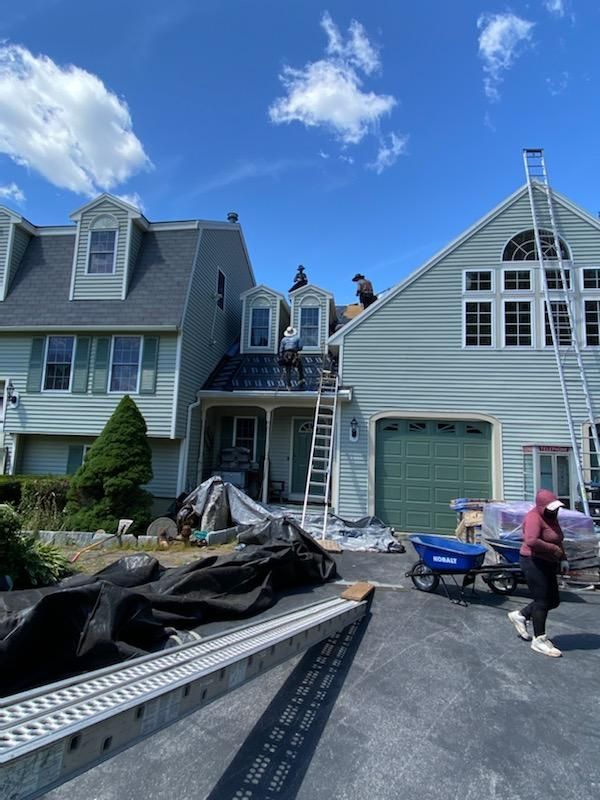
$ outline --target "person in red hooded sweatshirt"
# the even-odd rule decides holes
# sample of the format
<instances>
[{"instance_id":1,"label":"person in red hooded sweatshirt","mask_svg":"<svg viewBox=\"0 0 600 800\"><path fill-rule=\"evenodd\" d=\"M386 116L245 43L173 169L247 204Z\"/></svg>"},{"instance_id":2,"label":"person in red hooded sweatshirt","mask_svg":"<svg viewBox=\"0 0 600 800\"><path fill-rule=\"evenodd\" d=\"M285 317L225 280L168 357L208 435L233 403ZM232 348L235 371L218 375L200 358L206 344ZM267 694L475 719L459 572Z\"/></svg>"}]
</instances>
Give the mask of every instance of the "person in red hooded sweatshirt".
<instances>
[{"instance_id":1,"label":"person in red hooded sweatshirt","mask_svg":"<svg viewBox=\"0 0 600 800\"><path fill-rule=\"evenodd\" d=\"M526 514L523 524L523 540L520 550L520 563L533 601L521 610L512 611L507 615L521 638L531 642L531 648L536 652L552 657L560 657L563 653L546 637L546 621L549 610L556 608L560 603L557 575L568 571L568 563L563 546L563 535L558 519L558 510L565 505L549 490L541 490L537 493L535 506ZM530 634L527 627L529 620L533 623L533 639Z\"/></svg>"}]
</instances>

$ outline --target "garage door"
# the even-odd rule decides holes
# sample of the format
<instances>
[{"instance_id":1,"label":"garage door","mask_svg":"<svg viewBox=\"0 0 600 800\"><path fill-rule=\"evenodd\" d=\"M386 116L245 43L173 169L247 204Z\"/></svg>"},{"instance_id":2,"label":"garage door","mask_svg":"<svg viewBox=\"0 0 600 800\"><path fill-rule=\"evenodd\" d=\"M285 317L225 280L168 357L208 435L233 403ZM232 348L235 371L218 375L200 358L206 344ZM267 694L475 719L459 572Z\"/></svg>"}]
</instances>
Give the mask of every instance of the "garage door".
<instances>
[{"instance_id":1,"label":"garage door","mask_svg":"<svg viewBox=\"0 0 600 800\"><path fill-rule=\"evenodd\" d=\"M488 498L492 496L491 475L491 424L484 422L474 421L399 419L378 420L376 438L375 513L388 524L401 531L452 533L456 526L456 513L449 508L450 500L460 497Z\"/></svg>"}]
</instances>

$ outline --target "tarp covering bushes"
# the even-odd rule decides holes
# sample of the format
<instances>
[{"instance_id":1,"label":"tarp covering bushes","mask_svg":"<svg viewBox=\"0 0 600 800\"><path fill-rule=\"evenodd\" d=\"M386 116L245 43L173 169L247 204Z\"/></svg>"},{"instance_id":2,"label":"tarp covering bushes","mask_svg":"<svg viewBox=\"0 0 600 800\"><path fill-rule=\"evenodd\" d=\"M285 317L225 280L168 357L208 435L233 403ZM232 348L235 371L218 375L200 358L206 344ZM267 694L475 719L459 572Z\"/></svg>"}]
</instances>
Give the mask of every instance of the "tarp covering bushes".
<instances>
[{"instance_id":1,"label":"tarp covering bushes","mask_svg":"<svg viewBox=\"0 0 600 800\"><path fill-rule=\"evenodd\" d=\"M246 546L242 551L225 556L205 558L177 568L166 569L154 558L146 553L128 555L93 576L74 576L46 589L0 593L0 695L4 696L39 685L98 668L161 648L175 629L189 629L214 620L243 618L260 612L272 605L278 592L299 586L323 583L336 575L335 563L325 551L293 521L280 518L267 520L245 529L243 539Z\"/></svg>"},{"instance_id":2,"label":"tarp covering bushes","mask_svg":"<svg viewBox=\"0 0 600 800\"><path fill-rule=\"evenodd\" d=\"M244 529L232 530L237 526L253 525L266 519L294 519L299 524L303 512L275 506L265 506L254 501L238 488L228 483L223 483L220 477L215 476L202 483L185 499L178 515L178 523L190 525L204 531L215 531L228 530L232 539ZM336 541L346 550L390 552L404 552L404 548L392 535L392 530L376 517L365 517L358 520L348 520L329 514L324 538ZM304 529L317 539L322 536L324 518L323 513L309 513L305 520Z\"/></svg>"}]
</instances>

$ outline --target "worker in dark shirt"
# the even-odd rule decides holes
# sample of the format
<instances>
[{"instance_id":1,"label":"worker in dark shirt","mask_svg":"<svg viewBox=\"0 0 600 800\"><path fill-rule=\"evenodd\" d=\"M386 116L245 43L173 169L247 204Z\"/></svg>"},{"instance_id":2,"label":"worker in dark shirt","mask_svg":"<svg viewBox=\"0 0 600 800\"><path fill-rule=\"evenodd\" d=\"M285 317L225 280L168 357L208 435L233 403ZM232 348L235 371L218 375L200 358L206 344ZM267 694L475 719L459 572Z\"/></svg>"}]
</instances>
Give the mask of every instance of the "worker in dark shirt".
<instances>
[{"instance_id":1,"label":"worker in dark shirt","mask_svg":"<svg viewBox=\"0 0 600 800\"><path fill-rule=\"evenodd\" d=\"M305 269L303 265L299 265L296 274L294 278L294 283L292 287L288 290L290 293L308 284L308 279L305 273Z\"/></svg>"},{"instance_id":2,"label":"worker in dark shirt","mask_svg":"<svg viewBox=\"0 0 600 800\"><path fill-rule=\"evenodd\" d=\"M374 294L372 283L362 274L358 273L353 277L352 281L357 283L357 289L356 293L364 309L368 308L377 298Z\"/></svg>"}]
</instances>

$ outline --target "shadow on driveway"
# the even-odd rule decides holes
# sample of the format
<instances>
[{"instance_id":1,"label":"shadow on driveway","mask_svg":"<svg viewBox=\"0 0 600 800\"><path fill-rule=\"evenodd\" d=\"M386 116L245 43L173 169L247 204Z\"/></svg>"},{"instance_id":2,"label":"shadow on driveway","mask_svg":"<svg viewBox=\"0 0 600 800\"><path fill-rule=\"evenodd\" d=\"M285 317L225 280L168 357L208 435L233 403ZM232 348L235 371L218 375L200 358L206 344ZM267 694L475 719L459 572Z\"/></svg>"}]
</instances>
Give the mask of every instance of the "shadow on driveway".
<instances>
[{"instance_id":1,"label":"shadow on driveway","mask_svg":"<svg viewBox=\"0 0 600 800\"><path fill-rule=\"evenodd\" d=\"M576 633L572 634L560 634L552 636L552 640L559 649L564 652L582 650L600 650L600 635L592 633Z\"/></svg>"},{"instance_id":2,"label":"shadow on driveway","mask_svg":"<svg viewBox=\"0 0 600 800\"><path fill-rule=\"evenodd\" d=\"M292 800L296 797L324 729L365 632L370 616L369 612L366 617L310 649L303 657L254 727L221 778L208 796L206 800L223 800L227 798L250 798L254 800L263 800L277 796Z\"/></svg>"}]
</instances>

